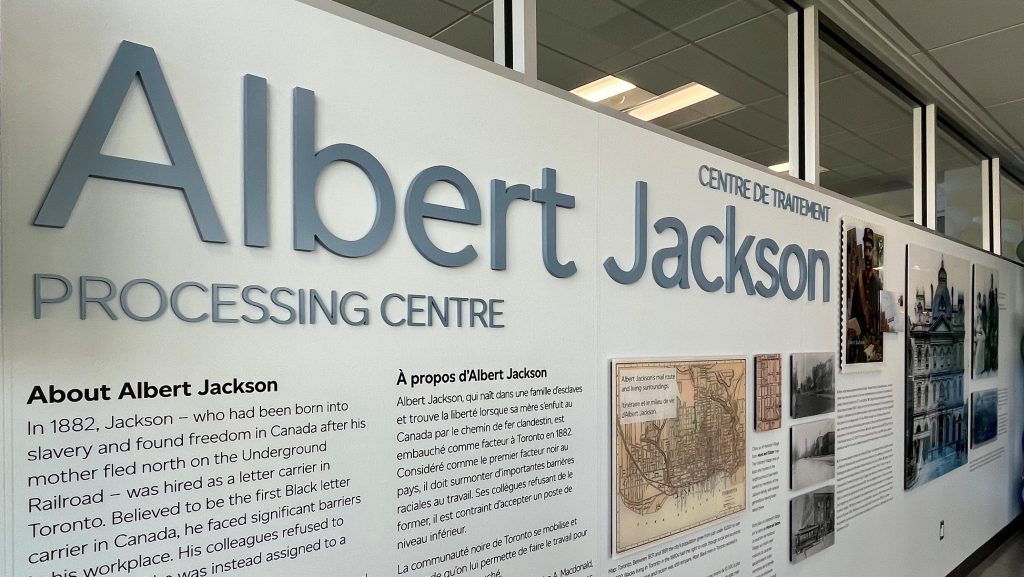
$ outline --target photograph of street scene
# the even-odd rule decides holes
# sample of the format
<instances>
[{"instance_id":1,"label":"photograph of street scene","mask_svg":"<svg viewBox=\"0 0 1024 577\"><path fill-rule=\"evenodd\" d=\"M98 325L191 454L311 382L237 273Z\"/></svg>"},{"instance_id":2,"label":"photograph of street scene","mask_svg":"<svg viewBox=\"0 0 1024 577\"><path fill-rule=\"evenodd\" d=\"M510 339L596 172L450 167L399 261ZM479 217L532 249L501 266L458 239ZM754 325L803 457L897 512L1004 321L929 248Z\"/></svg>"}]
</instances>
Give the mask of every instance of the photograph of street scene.
<instances>
[{"instance_id":1,"label":"photograph of street scene","mask_svg":"<svg viewBox=\"0 0 1024 577\"><path fill-rule=\"evenodd\" d=\"M791 499L791 563L798 563L834 545L835 529L834 486L829 486Z\"/></svg>"},{"instance_id":2,"label":"photograph of street scene","mask_svg":"<svg viewBox=\"0 0 1024 577\"><path fill-rule=\"evenodd\" d=\"M835 420L830 418L796 425L791 428L791 490L801 490L835 478Z\"/></svg>"},{"instance_id":3,"label":"photograph of street scene","mask_svg":"<svg viewBox=\"0 0 1024 577\"><path fill-rule=\"evenodd\" d=\"M817 353L795 353L791 356L790 385L791 393L790 416L795 419L833 412L835 408L835 387L834 354L830 352L819 352Z\"/></svg>"}]
</instances>

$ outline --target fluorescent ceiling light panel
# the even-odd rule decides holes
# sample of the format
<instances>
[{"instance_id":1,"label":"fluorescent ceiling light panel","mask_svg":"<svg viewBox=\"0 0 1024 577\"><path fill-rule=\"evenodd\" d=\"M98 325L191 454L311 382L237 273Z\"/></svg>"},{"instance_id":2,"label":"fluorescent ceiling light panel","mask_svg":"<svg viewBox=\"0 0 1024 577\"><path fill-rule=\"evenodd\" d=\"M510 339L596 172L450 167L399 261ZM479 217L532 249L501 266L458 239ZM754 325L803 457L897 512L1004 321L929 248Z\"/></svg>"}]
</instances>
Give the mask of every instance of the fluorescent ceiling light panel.
<instances>
[{"instance_id":1,"label":"fluorescent ceiling light panel","mask_svg":"<svg viewBox=\"0 0 1024 577\"><path fill-rule=\"evenodd\" d=\"M648 121L693 105L718 95L716 91L695 82L668 92L649 102L632 109L629 114L642 120Z\"/></svg>"},{"instance_id":2,"label":"fluorescent ceiling light panel","mask_svg":"<svg viewBox=\"0 0 1024 577\"><path fill-rule=\"evenodd\" d=\"M598 102L623 93L635 88L636 86L628 82L612 76L608 76L579 87L571 91L574 94L592 102Z\"/></svg>"},{"instance_id":3,"label":"fluorescent ceiling light panel","mask_svg":"<svg viewBox=\"0 0 1024 577\"><path fill-rule=\"evenodd\" d=\"M768 167L771 171L779 173L788 172L790 167L789 162L785 162L773 165ZM819 167L821 173L829 172L829 169L825 167Z\"/></svg>"}]
</instances>

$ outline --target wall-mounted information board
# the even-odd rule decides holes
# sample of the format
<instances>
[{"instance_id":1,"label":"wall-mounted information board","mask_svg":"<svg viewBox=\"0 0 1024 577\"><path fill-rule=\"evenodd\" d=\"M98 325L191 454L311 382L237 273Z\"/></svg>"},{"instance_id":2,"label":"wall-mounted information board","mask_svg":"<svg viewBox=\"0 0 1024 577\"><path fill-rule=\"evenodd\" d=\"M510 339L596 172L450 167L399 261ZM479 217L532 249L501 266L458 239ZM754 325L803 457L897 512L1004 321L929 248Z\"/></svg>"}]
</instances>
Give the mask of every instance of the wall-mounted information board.
<instances>
[{"instance_id":1,"label":"wall-mounted information board","mask_svg":"<svg viewBox=\"0 0 1024 577\"><path fill-rule=\"evenodd\" d=\"M2 309L2 574L20 577L393 576L933 576L949 570L1019 513L1011 482L1020 467L1020 360L1020 271L1016 266L727 157L620 120L375 29L346 8L284 0L68 2L5 0L0 4L0 209Z\"/></svg>"}]
</instances>

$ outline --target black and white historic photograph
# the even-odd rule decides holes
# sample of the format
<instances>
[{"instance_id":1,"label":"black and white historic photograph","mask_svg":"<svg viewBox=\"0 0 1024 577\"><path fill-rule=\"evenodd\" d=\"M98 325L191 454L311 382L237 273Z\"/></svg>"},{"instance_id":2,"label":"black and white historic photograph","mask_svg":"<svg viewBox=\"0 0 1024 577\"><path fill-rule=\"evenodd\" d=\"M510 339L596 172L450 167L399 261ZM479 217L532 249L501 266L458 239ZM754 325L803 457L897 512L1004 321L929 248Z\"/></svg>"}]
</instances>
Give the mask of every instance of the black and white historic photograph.
<instances>
[{"instance_id":1,"label":"black and white historic photograph","mask_svg":"<svg viewBox=\"0 0 1024 577\"><path fill-rule=\"evenodd\" d=\"M834 545L835 529L835 511L834 486L829 486L796 497L791 500L791 563L798 563Z\"/></svg>"},{"instance_id":2,"label":"black and white historic photograph","mask_svg":"<svg viewBox=\"0 0 1024 577\"><path fill-rule=\"evenodd\" d=\"M970 290L970 264L961 259L910 244L907 254L907 288L908 302L905 397L905 489L912 489L948 473L966 462L968 439L964 379L966 353L965 292Z\"/></svg>"},{"instance_id":3,"label":"black and white historic photograph","mask_svg":"<svg viewBox=\"0 0 1024 577\"><path fill-rule=\"evenodd\" d=\"M830 418L817 421L794 425L791 429L791 490L801 490L819 484L834 478L835 474L835 420Z\"/></svg>"},{"instance_id":4,"label":"black and white historic photograph","mask_svg":"<svg viewBox=\"0 0 1024 577\"><path fill-rule=\"evenodd\" d=\"M972 371L975 378L996 376L998 365L999 300L998 295L998 271L979 265L974 265L973 289L972 294L974 308L972 338Z\"/></svg>"},{"instance_id":5,"label":"black and white historic photograph","mask_svg":"<svg viewBox=\"0 0 1024 577\"><path fill-rule=\"evenodd\" d=\"M971 448L980 446L996 439L998 423L998 389L990 389L972 393L971 412Z\"/></svg>"},{"instance_id":6,"label":"black and white historic photograph","mask_svg":"<svg viewBox=\"0 0 1024 577\"><path fill-rule=\"evenodd\" d=\"M884 267L884 237L871 225L859 226L845 222L845 308L846 314L845 329L844 366L883 362L883 340L882 311L880 305L880 293L883 287L882 274Z\"/></svg>"},{"instance_id":7,"label":"black and white historic photograph","mask_svg":"<svg viewBox=\"0 0 1024 577\"><path fill-rule=\"evenodd\" d=\"M833 412L835 408L835 380L834 361L835 355L831 352L819 352L815 353L795 353L791 355L790 380L791 398L790 415L793 419Z\"/></svg>"}]
</instances>

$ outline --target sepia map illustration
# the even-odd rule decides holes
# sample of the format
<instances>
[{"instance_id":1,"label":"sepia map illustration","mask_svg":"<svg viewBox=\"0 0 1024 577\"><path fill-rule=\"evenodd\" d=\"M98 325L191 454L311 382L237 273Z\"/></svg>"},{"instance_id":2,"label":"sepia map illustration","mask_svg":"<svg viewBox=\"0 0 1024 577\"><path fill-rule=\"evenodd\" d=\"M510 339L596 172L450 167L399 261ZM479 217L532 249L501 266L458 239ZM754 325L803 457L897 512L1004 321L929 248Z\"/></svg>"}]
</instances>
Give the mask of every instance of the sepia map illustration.
<instances>
[{"instance_id":1,"label":"sepia map illustration","mask_svg":"<svg viewBox=\"0 0 1024 577\"><path fill-rule=\"evenodd\" d=\"M716 359L613 362L614 425L615 431L613 466L615 470L614 495L614 554L618 555L745 510L746 499L746 359Z\"/></svg>"},{"instance_id":2,"label":"sepia map illustration","mask_svg":"<svg viewBox=\"0 0 1024 577\"><path fill-rule=\"evenodd\" d=\"M754 357L755 399L754 407L755 421L755 432L762 432L781 428L782 383L781 354L761 354Z\"/></svg>"}]
</instances>

